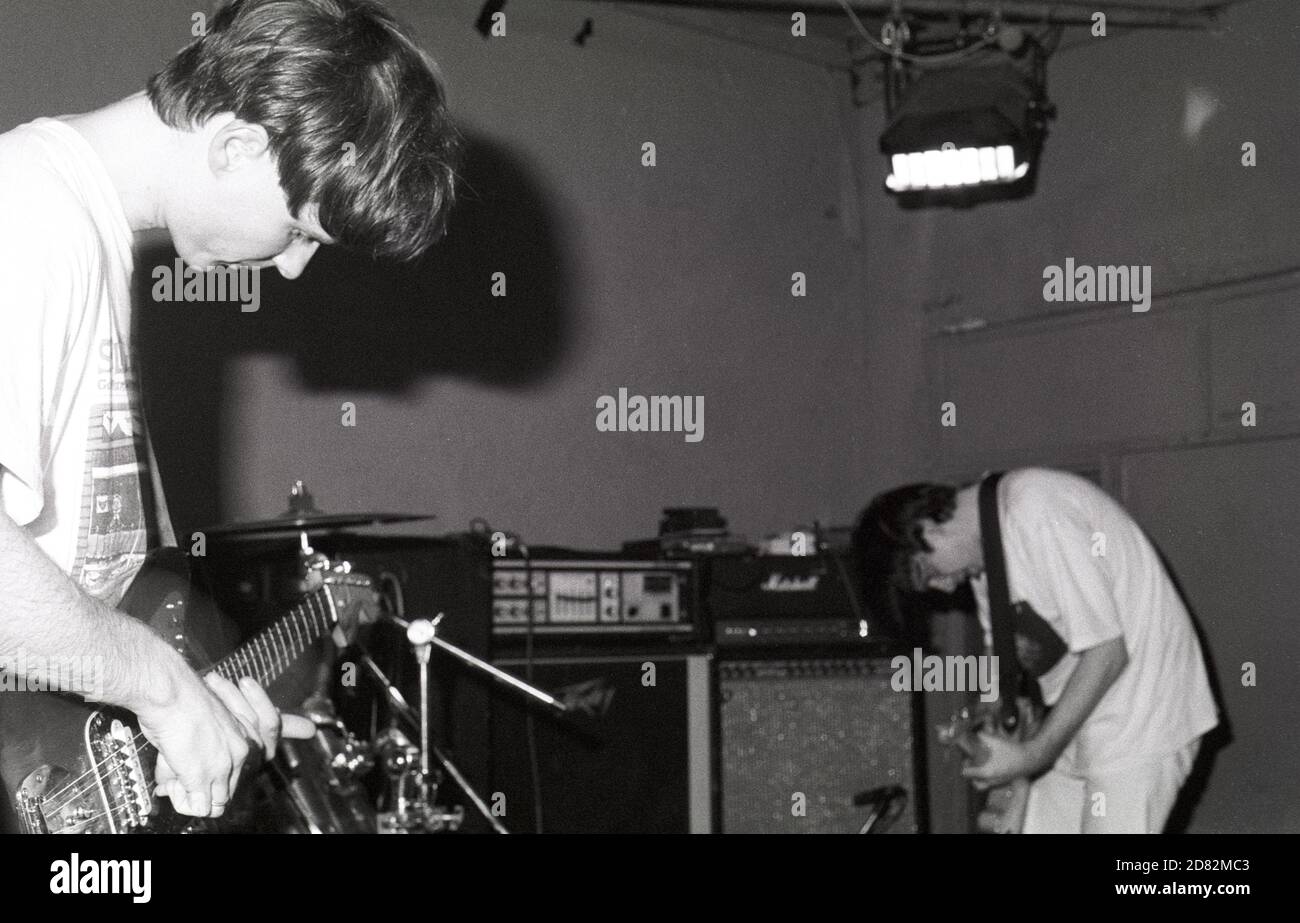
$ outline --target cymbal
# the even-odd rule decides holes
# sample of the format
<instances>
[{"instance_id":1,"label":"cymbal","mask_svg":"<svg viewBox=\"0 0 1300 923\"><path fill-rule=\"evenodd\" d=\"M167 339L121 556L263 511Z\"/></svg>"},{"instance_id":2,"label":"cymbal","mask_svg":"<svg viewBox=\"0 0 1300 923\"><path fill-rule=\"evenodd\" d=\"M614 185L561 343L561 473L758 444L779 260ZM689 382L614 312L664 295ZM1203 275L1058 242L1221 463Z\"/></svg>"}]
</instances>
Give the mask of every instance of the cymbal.
<instances>
[{"instance_id":1,"label":"cymbal","mask_svg":"<svg viewBox=\"0 0 1300 923\"><path fill-rule=\"evenodd\" d=\"M427 514L359 512L338 514L310 513L290 513L271 519L214 525L202 530L205 535L219 537L289 537L303 532L312 533L324 533L359 527L426 520L433 520L435 516Z\"/></svg>"}]
</instances>

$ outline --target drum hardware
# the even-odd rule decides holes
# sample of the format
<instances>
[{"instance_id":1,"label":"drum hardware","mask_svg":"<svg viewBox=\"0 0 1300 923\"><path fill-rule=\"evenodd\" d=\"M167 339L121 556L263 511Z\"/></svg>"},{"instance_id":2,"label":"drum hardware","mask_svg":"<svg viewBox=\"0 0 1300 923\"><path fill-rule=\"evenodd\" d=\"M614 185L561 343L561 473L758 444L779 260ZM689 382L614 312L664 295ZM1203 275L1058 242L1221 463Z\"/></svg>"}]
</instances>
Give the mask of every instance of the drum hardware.
<instances>
[{"instance_id":1,"label":"drum hardware","mask_svg":"<svg viewBox=\"0 0 1300 923\"><path fill-rule=\"evenodd\" d=\"M464 821L464 808L458 805L453 811L436 805L437 790L441 782L441 772L425 770L419 747L414 745L398 727L391 727L381 734L376 744L389 784L388 792L381 803L378 818L378 833L431 833L458 830Z\"/></svg>"},{"instance_id":2,"label":"drum hardware","mask_svg":"<svg viewBox=\"0 0 1300 923\"><path fill-rule=\"evenodd\" d=\"M334 713L332 702L322 696L316 697L315 708L308 707L308 714L318 725L316 740L328 760L329 786L337 793L353 793L358 790L357 779L374 767L376 754L388 778L388 793L374 821L378 833L428 833L458 830L464 821L464 807L449 810L435 803L443 773L433 767L431 760L435 758L497 832L508 833L452 761L429 740L429 659L441 612L434 621L418 620L411 624L381 605L366 622L388 619L403 626L420 668L420 706L418 715L358 641L364 666L386 695L396 715L419 733L420 746L414 747L404 733L395 726L378 736L372 748L353 737ZM311 591L330 562L325 555L313 551L309 533L356 525L430 518L403 514L359 514L349 517L328 517L320 513L302 482L297 481L290 493L289 510L273 523L253 523L229 528L228 534L286 535L298 531L301 590ZM460 649L437 638L440 647L456 654L474 666L492 668ZM329 736L337 735L338 744L331 744Z\"/></svg>"},{"instance_id":3,"label":"drum hardware","mask_svg":"<svg viewBox=\"0 0 1300 923\"><path fill-rule=\"evenodd\" d=\"M419 666L420 688L419 730L420 744L414 747L400 730L392 728L383 735L379 744L386 772L389 776L391 789L388 809L379 813L379 833L439 832L444 830L457 831L465 819L463 807L451 812L436 804L437 791L442 776L432 768L429 735L429 664L433 638L444 615L440 613L434 620L417 619L408 625L406 635Z\"/></svg>"},{"instance_id":4,"label":"drum hardware","mask_svg":"<svg viewBox=\"0 0 1300 923\"><path fill-rule=\"evenodd\" d=\"M427 671L422 676L422 694L425 699L419 712L415 710L369 654L362 647L360 659L368 674L385 694L395 716L395 723L377 737L374 749L389 779L389 786L379 818L380 832L430 832L458 828L463 820L463 809L456 815L455 826L449 826L451 814L432 804L440 778L430 769L429 758L435 758L497 834L509 833L444 750L427 740ZM422 753L395 724L398 719L414 732L418 731L426 744Z\"/></svg>"},{"instance_id":5,"label":"drum hardware","mask_svg":"<svg viewBox=\"0 0 1300 923\"><path fill-rule=\"evenodd\" d=\"M285 766L274 767L302 829L309 833L375 831L382 833L425 833L460 829L466 810L459 806L452 810L435 803L444 774L452 779L497 834L509 832L446 753L430 740L429 664L434 646L499 683L526 695L560 716L569 711L561 701L437 636L443 612L434 619L406 619L381 604L362 619L363 625L386 620L403 629L420 670L420 703L414 709L361 644L355 642L362 666L392 707L393 723L370 743L353 736L335 714L332 701L319 690L301 706L318 728L313 741L282 741ZM238 541L297 537L299 565L296 591L306 593L317 589L331 565L330 558L313 550L310 538L359 527L434 519L430 514L378 513L327 514L320 511L301 479L290 490L288 509L277 518L212 526L202 531L209 536ZM368 800L359 808L356 796L364 792L359 779L379 764L389 781L377 815ZM334 638L340 649L346 645L345 638ZM291 744L305 748L294 753ZM346 817L334 817L341 808ZM325 780L325 791L316 782Z\"/></svg>"},{"instance_id":6,"label":"drum hardware","mask_svg":"<svg viewBox=\"0 0 1300 923\"><path fill-rule=\"evenodd\" d=\"M375 766L370 744L355 737L337 716L327 691L332 666L322 663L315 689L298 709L316 725L315 737L305 740L281 740L278 757L269 764L271 775L275 778L292 814L291 824L300 833L356 833L375 832L377 815L360 779ZM350 574L350 565L342 560L335 568L329 557L313 550L306 529L299 532L298 564L294 590L303 595L316 591L333 568ZM377 604L364 602L357 621L372 624L379 616ZM348 642L340 632L332 637L337 651Z\"/></svg>"},{"instance_id":7,"label":"drum hardware","mask_svg":"<svg viewBox=\"0 0 1300 923\"><path fill-rule=\"evenodd\" d=\"M390 832L433 831L425 823L445 824L445 814L432 806L430 788L434 773L430 760L436 760L467 796L476 809L498 834L509 832L448 756L428 738L428 673L432 649L436 647L495 680L532 698L558 715L567 715L568 707L553 696L482 660L437 636L437 626L445 615L441 613L433 620L421 619L407 620L390 613L383 617L404 630L420 668L421 703L418 711L410 705L370 655L362 650L361 663L387 696L396 716L420 736L420 746L416 747L395 727L380 735L375 749L392 782L387 810L380 815L381 832L386 824L394 829Z\"/></svg>"},{"instance_id":8,"label":"drum hardware","mask_svg":"<svg viewBox=\"0 0 1300 923\"><path fill-rule=\"evenodd\" d=\"M386 692L390 704L399 718L413 731L419 724L419 716L371 657L363 650L361 654L361 661L374 681ZM477 793L464 775L440 747L431 743L430 750L432 755L497 833L508 833L507 829L493 816L490 809ZM418 762L418 751L408 759L412 762ZM379 742L375 749L379 751ZM402 735L402 741L407 739Z\"/></svg>"},{"instance_id":9,"label":"drum hardware","mask_svg":"<svg viewBox=\"0 0 1300 923\"><path fill-rule=\"evenodd\" d=\"M320 727L314 739L282 741L277 758L266 765L280 795L284 797L289 814L276 823L266 832L337 833L373 833L377 829L376 812L359 778L373 763L368 746L330 724Z\"/></svg>"},{"instance_id":10,"label":"drum hardware","mask_svg":"<svg viewBox=\"0 0 1300 923\"><path fill-rule=\"evenodd\" d=\"M302 713L317 725L316 742L328 757L329 778L328 783L330 787L344 794L350 794L355 791L361 779L375 767L375 759L372 747L352 733L335 714L332 702L321 696L313 696L304 703Z\"/></svg>"}]
</instances>

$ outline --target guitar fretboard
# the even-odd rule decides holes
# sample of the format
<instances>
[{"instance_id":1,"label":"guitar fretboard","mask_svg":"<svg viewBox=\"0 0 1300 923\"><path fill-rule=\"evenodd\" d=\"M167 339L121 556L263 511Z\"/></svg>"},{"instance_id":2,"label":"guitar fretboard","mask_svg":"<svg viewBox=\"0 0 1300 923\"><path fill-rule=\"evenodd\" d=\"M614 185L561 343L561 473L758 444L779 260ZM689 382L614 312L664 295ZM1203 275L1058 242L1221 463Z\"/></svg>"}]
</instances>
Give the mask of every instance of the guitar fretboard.
<instances>
[{"instance_id":1,"label":"guitar fretboard","mask_svg":"<svg viewBox=\"0 0 1300 923\"><path fill-rule=\"evenodd\" d=\"M328 587L323 587L307 596L287 613L259 632L237 650L214 665L209 672L214 672L235 683L240 676L249 676L264 686L274 681L315 642L330 631L336 620L333 598Z\"/></svg>"}]
</instances>

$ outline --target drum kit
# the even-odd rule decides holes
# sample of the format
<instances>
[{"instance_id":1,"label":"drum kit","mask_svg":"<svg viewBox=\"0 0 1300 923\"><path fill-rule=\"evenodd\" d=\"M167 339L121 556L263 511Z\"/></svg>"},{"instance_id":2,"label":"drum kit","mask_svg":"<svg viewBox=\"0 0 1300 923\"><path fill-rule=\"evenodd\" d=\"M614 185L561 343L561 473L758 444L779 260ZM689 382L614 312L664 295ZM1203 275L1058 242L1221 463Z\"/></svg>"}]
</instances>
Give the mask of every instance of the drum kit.
<instances>
[{"instance_id":1,"label":"drum kit","mask_svg":"<svg viewBox=\"0 0 1300 923\"><path fill-rule=\"evenodd\" d=\"M439 789L449 778L494 833L508 833L507 828L444 749L435 742L431 726L430 677L434 649L558 716L567 712L563 702L442 638L438 631L447 613L423 613L415 617L396 611L377 595L362 620L363 625L387 624L403 632L406 647L418 668L419 702L413 706L365 646L363 637L349 639L350 665L359 667L375 696L385 704L390 723L364 740L338 718L325 681L295 709L313 721L318 731L312 740L282 740L278 757L268 765L252 814L259 815L256 823L244 824L232 817L232 827L277 832L328 833L419 833L456 832L465 822L465 805L439 805ZM298 542L298 585L305 592L320 585L320 575L349 565L313 550L312 541L359 528L431 520L431 515L370 512L331 514L320 511L301 480L290 490L288 510L270 519L211 526L201 531L215 541L286 540ZM339 663L323 664L321 679L331 678ZM383 771L378 793L371 777L377 766ZM336 648L331 658L337 661L341 648Z\"/></svg>"}]
</instances>

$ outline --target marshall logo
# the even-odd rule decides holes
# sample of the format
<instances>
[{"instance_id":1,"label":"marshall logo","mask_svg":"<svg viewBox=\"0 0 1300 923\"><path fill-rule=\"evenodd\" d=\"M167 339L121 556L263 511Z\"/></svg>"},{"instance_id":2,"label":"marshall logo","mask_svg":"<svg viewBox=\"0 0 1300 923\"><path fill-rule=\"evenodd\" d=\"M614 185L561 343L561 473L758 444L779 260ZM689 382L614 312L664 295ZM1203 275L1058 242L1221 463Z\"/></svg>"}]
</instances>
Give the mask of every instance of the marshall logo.
<instances>
[{"instance_id":1,"label":"marshall logo","mask_svg":"<svg viewBox=\"0 0 1300 923\"><path fill-rule=\"evenodd\" d=\"M805 577L791 577L773 573L760 586L761 591L774 592L812 592L816 590L819 580L819 575L812 575Z\"/></svg>"}]
</instances>

